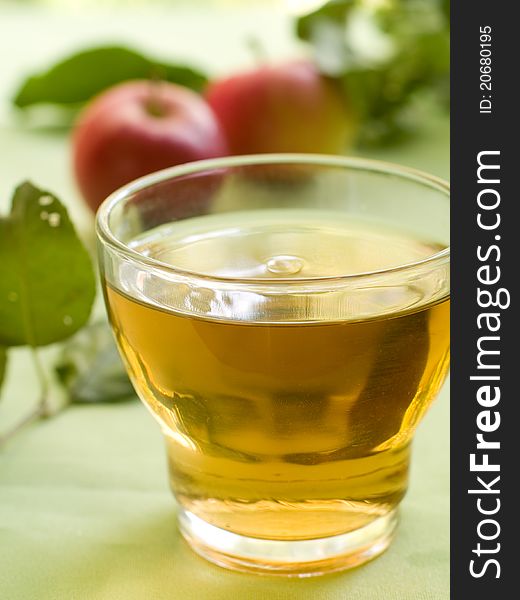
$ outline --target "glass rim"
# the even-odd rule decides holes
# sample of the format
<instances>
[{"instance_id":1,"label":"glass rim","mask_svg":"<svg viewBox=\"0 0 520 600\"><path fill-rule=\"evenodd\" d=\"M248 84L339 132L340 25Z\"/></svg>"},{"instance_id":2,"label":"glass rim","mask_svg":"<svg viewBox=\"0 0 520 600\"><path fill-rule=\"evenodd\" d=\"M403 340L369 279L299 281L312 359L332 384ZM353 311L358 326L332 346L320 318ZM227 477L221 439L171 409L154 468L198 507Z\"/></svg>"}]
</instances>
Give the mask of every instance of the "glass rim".
<instances>
[{"instance_id":1,"label":"glass rim","mask_svg":"<svg viewBox=\"0 0 520 600\"><path fill-rule=\"evenodd\" d=\"M188 175L232 167L293 164L349 169L399 177L438 191L448 198L450 197L450 186L448 182L439 177L411 167L385 161L355 157L319 154L280 153L278 154L256 154L221 157L190 162L156 171L134 180L116 190L107 197L98 208L96 215L96 233L100 241L132 261L163 272L183 277L227 284L242 284L269 287L281 285L299 286L307 284L340 283L352 283L382 276L408 273L427 267L438 267L450 261L450 245L435 253L422 259L386 268L358 273L315 277L263 279L251 277L235 277L212 275L176 267L138 252L116 237L109 224L109 218L113 209L134 194L151 186Z\"/></svg>"}]
</instances>

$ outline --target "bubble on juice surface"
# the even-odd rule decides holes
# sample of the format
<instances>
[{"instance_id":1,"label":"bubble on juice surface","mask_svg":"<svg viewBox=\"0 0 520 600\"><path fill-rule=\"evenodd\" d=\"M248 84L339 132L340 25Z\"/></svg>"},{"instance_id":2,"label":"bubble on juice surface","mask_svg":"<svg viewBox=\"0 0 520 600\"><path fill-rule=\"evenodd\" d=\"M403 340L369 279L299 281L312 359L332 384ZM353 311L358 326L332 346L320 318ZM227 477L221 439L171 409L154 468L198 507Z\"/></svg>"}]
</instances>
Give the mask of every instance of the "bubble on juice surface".
<instances>
[{"instance_id":1,"label":"bubble on juice surface","mask_svg":"<svg viewBox=\"0 0 520 600\"><path fill-rule=\"evenodd\" d=\"M267 270L272 273L278 275L294 275L301 271L304 265L304 260L296 256L288 255L279 255L272 257L266 261Z\"/></svg>"}]
</instances>

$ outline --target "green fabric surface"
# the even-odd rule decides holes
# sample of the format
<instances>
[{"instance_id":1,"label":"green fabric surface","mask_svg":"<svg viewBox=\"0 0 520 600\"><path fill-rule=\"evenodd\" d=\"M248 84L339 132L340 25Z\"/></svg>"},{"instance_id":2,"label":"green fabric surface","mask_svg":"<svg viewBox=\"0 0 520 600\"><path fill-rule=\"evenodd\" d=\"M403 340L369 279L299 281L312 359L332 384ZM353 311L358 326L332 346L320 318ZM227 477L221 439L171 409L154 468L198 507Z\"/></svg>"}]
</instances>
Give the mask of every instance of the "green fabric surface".
<instances>
[{"instance_id":1,"label":"green fabric surface","mask_svg":"<svg viewBox=\"0 0 520 600\"><path fill-rule=\"evenodd\" d=\"M207 563L190 551L176 530L175 505L167 485L165 454L159 428L140 403L74 407L51 419L29 426L0 451L0 598L7 600L258 600L440 600L449 598L449 394L447 384L420 426L415 438L410 489L402 504L401 523L395 541L384 555L363 567L341 574L301 580L254 576L230 572ZM267 42L271 56L287 56L294 47L287 18L274 10L232 5L225 10L205 8L195 7L169 10L148 8L114 12L91 11L80 18L73 10L14 7L0 9L0 157L0 210L6 210L13 185L28 177L62 197L87 240L92 243L92 219L78 197L70 172L68 138L59 132L30 128L9 112L7 101L23 71L42 66L62 53L100 40L135 41L139 47L173 57L187 58L216 73L251 62L244 38L254 32ZM405 145L370 153L374 157L419 167L441 176L448 177L448 120L432 116L422 137ZM8 429L36 402L38 387L27 351L20 349L10 353L6 382L0 398L0 432Z\"/></svg>"}]
</instances>

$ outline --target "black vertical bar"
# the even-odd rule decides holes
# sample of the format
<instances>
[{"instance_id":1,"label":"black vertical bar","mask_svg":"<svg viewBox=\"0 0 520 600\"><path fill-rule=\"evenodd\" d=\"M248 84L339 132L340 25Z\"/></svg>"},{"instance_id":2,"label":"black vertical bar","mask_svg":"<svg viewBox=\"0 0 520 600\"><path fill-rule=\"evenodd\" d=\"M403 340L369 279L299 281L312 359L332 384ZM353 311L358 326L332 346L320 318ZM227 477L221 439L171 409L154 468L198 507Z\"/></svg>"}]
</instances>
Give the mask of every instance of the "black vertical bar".
<instances>
[{"instance_id":1,"label":"black vertical bar","mask_svg":"<svg viewBox=\"0 0 520 600\"><path fill-rule=\"evenodd\" d=\"M519 150L513 150L513 142L520 134L520 101L517 97L520 50L520 31L513 12L517 3L479 0L453 0L451 4L452 57L451 62L452 99L451 125L452 239L452 342L451 442L452 446L451 495L451 597L456 600L490 598L495 600L517 597L518 554L517 527L512 511L516 507L515 488L519 475L520 424L516 416L520 393L515 377L520 377L520 352L515 348L520 332L517 315L518 296L515 290L520 271L520 229L515 210L520 204L520 193L515 188L515 180L520 174ZM483 168L478 176L479 159Z\"/></svg>"}]
</instances>

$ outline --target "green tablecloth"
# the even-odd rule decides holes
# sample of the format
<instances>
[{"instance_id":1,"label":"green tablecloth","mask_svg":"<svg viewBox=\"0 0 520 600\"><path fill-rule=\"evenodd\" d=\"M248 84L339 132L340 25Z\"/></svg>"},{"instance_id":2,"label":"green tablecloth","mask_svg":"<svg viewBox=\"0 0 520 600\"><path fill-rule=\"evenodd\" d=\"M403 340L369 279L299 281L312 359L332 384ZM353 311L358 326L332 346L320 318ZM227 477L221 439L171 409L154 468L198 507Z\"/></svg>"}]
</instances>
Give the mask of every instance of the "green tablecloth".
<instances>
[{"instance_id":1,"label":"green tablecloth","mask_svg":"<svg viewBox=\"0 0 520 600\"><path fill-rule=\"evenodd\" d=\"M374 562L351 572L322 578L291 580L231 573L203 561L189 550L176 531L174 503L167 487L165 459L159 429L139 402L71 408L53 419L29 427L0 452L0 598L7 600L191 600L319 599L326 600L441 600L449 597L449 411L447 385L419 428L415 443L410 490L403 503L399 534L390 549ZM249 33L259 34L274 56L288 55L293 47L287 18L273 9L234 6L226 11L200 8L156 9L78 13L72 11L13 7L0 9L0 209L6 210L12 186L27 177L55 191L68 203L73 218L87 237L91 234L91 219L78 198L70 173L67 138L56 132L29 129L16 121L7 108L7 100L22 69L31 69L85 43L128 40L159 54L189 58L217 73L251 61L244 41ZM423 138L403 147L376 152L375 157L416 166L446 177L448 165L448 122L433 117ZM0 402L0 431L9 428L35 401L38 386L26 351L11 352L8 376Z\"/></svg>"}]
</instances>

